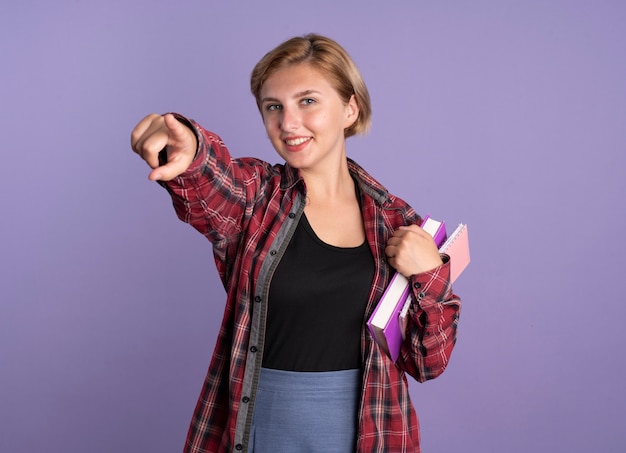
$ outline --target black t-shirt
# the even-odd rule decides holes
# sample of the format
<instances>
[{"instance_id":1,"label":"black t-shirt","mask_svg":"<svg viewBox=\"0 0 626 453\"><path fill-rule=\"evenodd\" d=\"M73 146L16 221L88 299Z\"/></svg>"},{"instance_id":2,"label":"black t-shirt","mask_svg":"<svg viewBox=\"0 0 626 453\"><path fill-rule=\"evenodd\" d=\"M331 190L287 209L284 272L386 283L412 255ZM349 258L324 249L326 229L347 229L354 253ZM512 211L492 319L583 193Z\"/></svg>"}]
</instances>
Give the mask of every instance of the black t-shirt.
<instances>
[{"instance_id":1,"label":"black t-shirt","mask_svg":"<svg viewBox=\"0 0 626 453\"><path fill-rule=\"evenodd\" d=\"M375 269L373 258L367 242L355 248L340 248L325 243L318 238L303 214L301 220L279 265L274 273L270 287L263 364L267 368L295 371L329 371L361 368L360 342L365 310Z\"/></svg>"}]
</instances>

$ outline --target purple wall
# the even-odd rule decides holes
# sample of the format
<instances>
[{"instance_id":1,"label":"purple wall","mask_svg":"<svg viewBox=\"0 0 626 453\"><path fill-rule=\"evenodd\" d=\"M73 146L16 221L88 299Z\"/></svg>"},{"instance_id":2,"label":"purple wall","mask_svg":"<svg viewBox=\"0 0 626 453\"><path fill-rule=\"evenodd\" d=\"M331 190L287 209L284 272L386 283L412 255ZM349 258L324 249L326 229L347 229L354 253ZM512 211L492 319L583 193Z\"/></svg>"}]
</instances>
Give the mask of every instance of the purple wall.
<instances>
[{"instance_id":1,"label":"purple wall","mask_svg":"<svg viewBox=\"0 0 626 453\"><path fill-rule=\"evenodd\" d=\"M473 262L455 288L465 301L458 345L448 370L438 380L410 387L421 420L424 452L623 452L626 448L626 369L622 326L626 313L623 291L626 211L623 198L626 187L626 3L618 1L403 1L393 2L319 1L49 1L3 2L0 8L0 128L3 145L0 186L0 452L179 452L211 353L225 298L213 265L210 243L175 218L165 192L147 180L148 169L129 149L129 131L146 113L176 110L220 133L235 155L253 155L276 161L248 89L248 73L262 54L287 37L314 30L341 41L359 64L373 97L374 125L368 137L349 139L349 154L423 214L470 223Z\"/></svg>"}]
</instances>

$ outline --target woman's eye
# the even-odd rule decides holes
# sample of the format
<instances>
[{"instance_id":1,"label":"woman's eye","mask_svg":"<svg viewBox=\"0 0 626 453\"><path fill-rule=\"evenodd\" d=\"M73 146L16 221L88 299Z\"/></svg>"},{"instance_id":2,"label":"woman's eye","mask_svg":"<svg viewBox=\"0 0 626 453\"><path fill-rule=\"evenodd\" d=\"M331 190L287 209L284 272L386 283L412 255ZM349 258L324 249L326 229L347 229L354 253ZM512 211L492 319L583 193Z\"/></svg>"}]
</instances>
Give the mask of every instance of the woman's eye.
<instances>
[{"instance_id":1,"label":"woman's eye","mask_svg":"<svg viewBox=\"0 0 626 453\"><path fill-rule=\"evenodd\" d=\"M310 98L306 98L302 100L302 103L306 105L310 105L316 102L315 101L315 100Z\"/></svg>"},{"instance_id":2,"label":"woman's eye","mask_svg":"<svg viewBox=\"0 0 626 453\"><path fill-rule=\"evenodd\" d=\"M269 104L266 106L266 110L269 111L275 111L280 109L281 107L280 105L276 104Z\"/></svg>"}]
</instances>

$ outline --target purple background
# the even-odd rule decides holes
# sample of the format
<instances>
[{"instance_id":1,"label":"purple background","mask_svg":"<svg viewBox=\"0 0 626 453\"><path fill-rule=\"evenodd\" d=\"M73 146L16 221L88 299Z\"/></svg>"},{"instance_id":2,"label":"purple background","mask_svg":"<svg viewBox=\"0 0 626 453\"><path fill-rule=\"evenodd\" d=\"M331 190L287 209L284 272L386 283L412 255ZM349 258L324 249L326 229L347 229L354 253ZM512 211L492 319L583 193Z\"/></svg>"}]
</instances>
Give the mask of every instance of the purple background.
<instances>
[{"instance_id":1,"label":"purple background","mask_svg":"<svg viewBox=\"0 0 626 453\"><path fill-rule=\"evenodd\" d=\"M315 30L333 37L345 46L361 68L374 102L373 129L368 136L348 140L349 154L422 214L470 224L473 262L455 287L464 300L458 344L447 372L439 379L410 387L421 420L424 452L621 452L626 450L626 369L622 328L626 312L623 293L625 240L626 100L626 3L619 1L403 1L385 2L329 1L25 1L0 5L0 128L2 140L0 246L0 452L179 452L212 351L224 300L208 241L176 219L165 191L147 180L148 168L130 150L128 134L137 121L150 112L180 111L219 133L236 156L253 155L277 162L248 89L249 70L266 51L288 37Z\"/></svg>"}]
</instances>

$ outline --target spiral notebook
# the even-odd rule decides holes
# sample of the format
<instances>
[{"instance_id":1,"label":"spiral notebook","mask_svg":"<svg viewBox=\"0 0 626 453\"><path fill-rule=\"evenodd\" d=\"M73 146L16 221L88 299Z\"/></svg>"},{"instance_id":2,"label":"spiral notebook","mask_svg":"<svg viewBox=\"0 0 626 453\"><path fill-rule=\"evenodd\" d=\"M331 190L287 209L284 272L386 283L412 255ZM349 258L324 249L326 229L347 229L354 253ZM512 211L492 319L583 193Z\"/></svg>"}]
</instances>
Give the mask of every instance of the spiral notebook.
<instances>
[{"instance_id":1,"label":"spiral notebook","mask_svg":"<svg viewBox=\"0 0 626 453\"><path fill-rule=\"evenodd\" d=\"M470 261L468 230L467 224L459 224L452 234L450 234L447 240L443 243L439 249L440 253L447 254L450 258L450 282L453 283L466 268Z\"/></svg>"}]
</instances>

